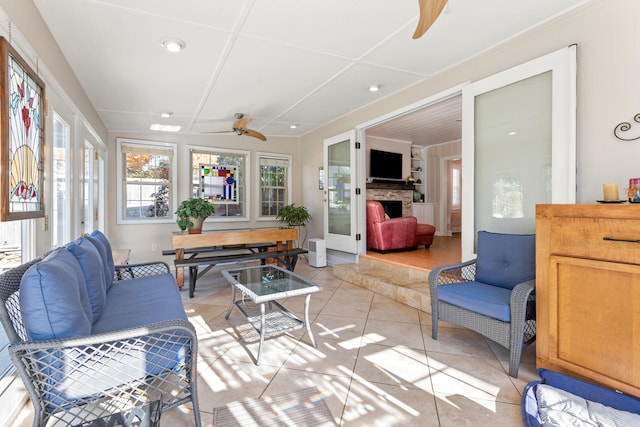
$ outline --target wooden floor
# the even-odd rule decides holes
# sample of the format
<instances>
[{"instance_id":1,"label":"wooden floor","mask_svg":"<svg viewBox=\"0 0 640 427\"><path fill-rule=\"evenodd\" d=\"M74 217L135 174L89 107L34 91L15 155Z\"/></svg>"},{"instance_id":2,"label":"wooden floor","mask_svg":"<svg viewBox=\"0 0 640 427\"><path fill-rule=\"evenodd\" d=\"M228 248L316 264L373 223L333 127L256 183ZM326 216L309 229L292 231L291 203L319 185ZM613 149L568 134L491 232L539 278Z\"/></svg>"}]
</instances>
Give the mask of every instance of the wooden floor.
<instances>
[{"instance_id":1,"label":"wooden floor","mask_svg":"<svg viewBox=\"0 0 640 427\"><path fill-rule=\"evenodd\" d=\"M429 270L436 266L457 263L461 261L461 237L460 233L455 233L452 237L436 236L430 248L426 250L422 245L418 250L388 252L384 254L369 250L366 255L361 256L389 263L410 266L414 268Z\"/></svg>"}]
</instances>

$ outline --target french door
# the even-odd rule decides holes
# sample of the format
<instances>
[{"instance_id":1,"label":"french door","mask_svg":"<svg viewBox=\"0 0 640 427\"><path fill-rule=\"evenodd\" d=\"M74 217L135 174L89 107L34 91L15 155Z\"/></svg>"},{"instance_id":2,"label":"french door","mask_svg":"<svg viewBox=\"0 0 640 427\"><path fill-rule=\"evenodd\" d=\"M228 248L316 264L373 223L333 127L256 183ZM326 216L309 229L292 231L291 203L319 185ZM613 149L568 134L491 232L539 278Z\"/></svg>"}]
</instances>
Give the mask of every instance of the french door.
<instances>
[{"instance_id":1,"label":"french door","mask_svg":"<svg viewBox=\"0 0 640 427\"><path fill-rule=\"evenodd\" d=\"M480 230L517 234L535 233L535 205L539 203L575 203L576 179L576 47L570 46L463 87L462 180L465 189L462 200L462 260L474 259L476 234Z\"/></svg>"},{"instance_id":2,"label":"french door","mask_svg":"<svg viewBox=\"0 0 640 427\"><path fill-rule=\"evenodd\" d=\"M324 140L324 168L325 174L324 181L324 232L327 248L354 254L358 253L356 209L356 150L355 131L352 131Z\"/></svg>"}]
</instances>

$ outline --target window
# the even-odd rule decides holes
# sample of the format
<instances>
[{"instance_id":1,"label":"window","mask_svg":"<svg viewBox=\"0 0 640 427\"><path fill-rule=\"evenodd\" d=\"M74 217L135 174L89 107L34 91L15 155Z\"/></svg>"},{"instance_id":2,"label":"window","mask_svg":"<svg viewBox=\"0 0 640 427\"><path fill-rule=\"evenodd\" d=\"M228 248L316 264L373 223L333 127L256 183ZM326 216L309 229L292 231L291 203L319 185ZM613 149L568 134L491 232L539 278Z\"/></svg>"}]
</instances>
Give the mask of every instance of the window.
<instances>
[{"instance_id":1,"label":"window","mask_svg":"<svg viewBox=\"0 0 640 427\"><path fill-rule=\"evenodd\" d=\"M276 217L281 207L289 204L291 183L290 180L290 173L291 157L287 156L266 154L258 154L259 173L260 179L259 212L259 218L272 219Z\"/></svg>"},{"instance_id":2,"label":"window","mask_svg":"<svg viewBox=\"0 0 640 427\"><path fill-rule=\"evenodd\" d=\"M117 160L118 182L118 223L138 223L159 222L166 223L175 221L173 213L176 208L175 176L176 176L176 144L123 139L118 139L118 156Z\"/></svg>"},{"instance_id":3,"label":"window","mask_svg":"<svg viewBox=\"0 0 640 427\"><path fill-rule=\"evenodd\" d=\"M51 225L52 235L52 247L57 247L62 245L70 240L70 227L71 223L70 214L70 127L59 115L54 112L53 119L53 165L52 170L53 180Z\"/></svg>"},{"instance_id":4,"label":"window","mask_svg":"<svg viewBox=\"0 0 640 427\"><path fill-rule=\"evenodd\" d=\"M244 151L225 149L190 148L191 189L190 197L199 197L200 193L200 176L201 172L200 165L206 165L229 166L236 168L236 178L235 176L237 201L233 202L222 202L214 203L215 207L215 212L211 220L215 221L215 217L225 217L226 222L233 217L239 220L244 220L248 219L248 210L246 205L247 183L249 178L246 166L249 160L249 153Z\"/></svg>"}]
</instances>

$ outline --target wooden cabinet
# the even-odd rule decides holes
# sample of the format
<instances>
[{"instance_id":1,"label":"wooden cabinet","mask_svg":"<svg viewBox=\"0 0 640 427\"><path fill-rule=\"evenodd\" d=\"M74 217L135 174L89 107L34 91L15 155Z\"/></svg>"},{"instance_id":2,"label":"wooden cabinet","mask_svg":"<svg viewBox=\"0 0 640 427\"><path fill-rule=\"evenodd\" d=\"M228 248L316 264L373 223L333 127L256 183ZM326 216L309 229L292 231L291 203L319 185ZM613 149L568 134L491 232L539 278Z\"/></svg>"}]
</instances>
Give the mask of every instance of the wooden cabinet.
<instances>
[{"instance_id":1,"label":"wooden cabinet","mask_svg":"<svg viewBox=\"0 0 640 427\"><path fill-rule=\"evenodd\" d=\"M536 349L538 366L560 371L640 397L640 205L538 205L536 224L536 262L537 336Z\"/></svg>"}]
</instances>

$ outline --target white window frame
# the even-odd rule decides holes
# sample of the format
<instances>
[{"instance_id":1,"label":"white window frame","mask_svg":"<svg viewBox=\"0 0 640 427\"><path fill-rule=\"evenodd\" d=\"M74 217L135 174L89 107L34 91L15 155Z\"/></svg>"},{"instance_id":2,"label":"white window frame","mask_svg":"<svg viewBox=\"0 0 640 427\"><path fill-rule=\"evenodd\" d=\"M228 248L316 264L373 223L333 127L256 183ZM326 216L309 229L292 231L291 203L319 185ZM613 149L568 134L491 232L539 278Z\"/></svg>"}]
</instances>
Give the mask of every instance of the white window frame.
<instances>
[{"instance_id":1,"label":"white window frame","mask_svg":"<svg viewBox=\"0 0 640 427\"><path fill-rule=\"evenodd\" d=\"M53 184L51 188L51 197L52 211L51 215L52 233L52 247L56 247L64 244L71 239L71 171L72 167L71 148L71 126L61 115L54 111L53 114L53 137L51 159L51 167L53 179ZM57 183L56 166L55 149L60 149L64 150L64 159L65 163L64 172L64 191L66 196L62 205L57 203ZM61 141L57 140L57 136L55 131L56 123L60 123L66 128L65 140ZM56 218L57 209L61 209L64 213L65 218L59 224ZM61 230L61 237L59 242L56 240L55 235ZM65 144L62 146L56 144L61 142Z\"/></svg>"},{"instance_id":2,"label":"white window frame","mask_svg":"<svg viewBox=\"0 0 640 427\"><path fill-rule=\"evenodd\" d=\"M117 179L117 224L145 224L174 223L176 220L175 211L177 207L177 144L172 143L121 138L117 138L117 153L116 157ZM126 182L123 158L123 145L144 149L171 150L173 154L170 169L169 187L170 197L170 203L169 216L166 218L148 217L141 217L133 219L124 218L125 193L124 193Z\"/></svg>"},{"instance_id":3,"label":"white window frame","mask_svg":"<svg viewBox=\"0 0 640 427\"><path fill-rule=\"evenodd\" d=\"M242 176L243 189L238 192L237 197L244 202L244 211L242 216L219 216L215 213L205 220L208 222L246 222L250 220L251 211L249 202L251 193L250 189L251 177L250 169L251 159L251 151L232 149L219 147L187 146L188 154L186 161L186 167L189 172L188 177L188 197L194 197L192 193L193 192L192 173L193 169L192 160L192 154L194 151L214 155L228 154L245 157L244 167L241 172ZM219 204L214 202L217 213Z\"/></svg>"},{"instance_id":4,"label":"white window frame","mask_svg":"<svg viewBox=\"0 0 640 427\"><path fill-rule=\"evenodd\" d=\"M290 155L276 153L258 152L256 164L258 189L257 190L256 205L257 219L259 221L274 221L277 215L262 215L262 180L261 167L264 162L272 162L276 163L287 168L286 179L286 198L285 205L288 205L292 203L292 156Z\"/></svg>"}]
</instances>

